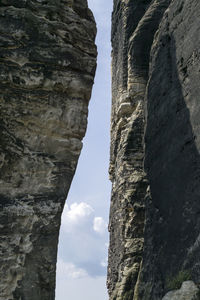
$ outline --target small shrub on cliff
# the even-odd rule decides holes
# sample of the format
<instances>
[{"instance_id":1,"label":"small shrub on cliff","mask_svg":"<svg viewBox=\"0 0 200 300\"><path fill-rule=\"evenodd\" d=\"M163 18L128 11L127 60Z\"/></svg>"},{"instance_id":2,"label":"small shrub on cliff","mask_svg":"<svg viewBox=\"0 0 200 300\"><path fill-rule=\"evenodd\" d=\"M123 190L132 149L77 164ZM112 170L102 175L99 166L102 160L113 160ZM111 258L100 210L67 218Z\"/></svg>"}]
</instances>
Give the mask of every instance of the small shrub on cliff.
<instances>
[{"instance_id":1,"label":"small shrub on cliff","mask_svg":"<svg viewBox=\"0 0 200 300\"><path fill-rule=\"evenodd\" d=\"M195 298L193 299L196 300L200 300L200 289L197 293Z\"/></svg>"},{"instance_id":2,"label":"small shrub on cliff","mask_svg":"<svg viewBox=\"0 0 200 300\"><path fill-rule=\"evenodd\" d=\"M191 280L191 276L190 271L186 270L183 270L179 272L176 276L172 278L168 278L167 281L166 286L168 290L173 290L180 289L183 282L186 281Z\"/></svg>"}]
</instances>

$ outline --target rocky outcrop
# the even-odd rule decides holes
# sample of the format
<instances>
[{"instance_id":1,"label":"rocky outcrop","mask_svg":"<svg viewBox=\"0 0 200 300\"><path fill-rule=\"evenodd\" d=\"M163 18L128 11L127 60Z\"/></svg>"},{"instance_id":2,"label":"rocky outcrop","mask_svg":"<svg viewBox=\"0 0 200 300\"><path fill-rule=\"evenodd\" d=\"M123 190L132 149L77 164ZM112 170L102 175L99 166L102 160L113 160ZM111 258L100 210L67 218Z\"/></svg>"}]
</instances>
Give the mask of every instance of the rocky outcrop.
<instances>
[{"instance_id":1,"label":"rocky outcrop","mask_svg":"<svg viewBox=\"0 0 200 300\"><path fill-rule=\"evenodd\" d=\"M199 102L200 88L199 84L200 74L200 54L199 50L200 36L200 28L198 20L200 13L200 1L179 1L172 2L165 14L161 23L152 48L151 57L152 57L149 76L149 80L146 93L147 109L147 114L145 166L150 186L150 193L147 197L147 211L146 218L145 243L141 281L140 298L153 299L160 299L167 287L167 282L177 276L179 272L187 271L194 282L200 284L200 257L199 253L200 216L199 187L200 179L199 175L200 165L199 153L200 149L199 110Z\"/></svg>"},{"instance_id":2,"label":"rocky outcrop","mask_svg":"<svg viewBox=\"0 0 200 300\"><path fill-rule=\"evenodd\" d=\"M200 280L199 236L200 232L199 171L199 141L200 137L199 106L198 100L200 93L199 81L200 77L200 55L199 51L200 35L199 17L200 11L200 3L196 0L187 0L121 1L115 0L112 21L112 91L112 112L110 173L113 187L110 214L110 237L108 279L108 288L111 300L161 300L170 288L168 283L180 274L187 274L186 278L180 276L182 281L191 280L198 286Z\"/></svg>"},{"instance_id":3,"label":"rocky outcrop","mask_svg":"<svg viewBox=\"0 0 200 300\"><path fill-rule=\"evenodd\" d=\"M173 291L168 292L162 299L163 300L198 300L198 294L197 294L199 290L195 284L191 281L187 281L183 282L181 287L179 290Z\"/></svg>"},{"instance_id":4,"label":"rocky outcrop","mask_svg":"<svg viewBox=\"0 0 200 300\"><path fill-rule=\"evenodd\" d=\"M88 103L90 97L96 65L96 48L94 44L96 29L93 17L87 6L87 0L60 0L56 1L32 0L1 0L0 9L0 124L1 131L0 145L0 300L53 300L55 292L55 275L57 248L61 214L77 163L82 146L82 139L85 133L87 123Z\"/></svg>"}]
</instances>

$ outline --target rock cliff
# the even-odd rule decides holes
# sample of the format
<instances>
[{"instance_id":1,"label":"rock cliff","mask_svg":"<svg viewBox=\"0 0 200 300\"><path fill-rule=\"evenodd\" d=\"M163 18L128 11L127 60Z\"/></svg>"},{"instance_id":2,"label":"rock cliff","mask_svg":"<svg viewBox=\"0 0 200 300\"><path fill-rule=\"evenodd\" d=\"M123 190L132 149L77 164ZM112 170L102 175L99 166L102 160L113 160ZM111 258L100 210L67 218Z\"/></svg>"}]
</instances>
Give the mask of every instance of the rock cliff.
<instances>
[{"instance_id":1,"label":"rock cliff","mask_svg":"<svg viewBox=\"0 0 200 300\"><path fill-rule=\"evenodd\" d=\"M110 176L112 181L112 194L109 226L110 238L108 274L108 287L110 300L126 300L197 299L198 289L200 281L200 163L200 109L199 105L200 89L200 53L199 49L200 41L200 2L196 0L114 0L114 6L112 18L112 99Z\"/></svg>"},{"instance_id":2,"label":"rock cliff","mask_svg":"<svg viewBox=\"0 0 200 300\"><path fill-rule=\"evenodd\" d=\"M58 238L62 209L75 171L87 124L88 104L90 97L96 65L96 48L94 43L96 28L92 14L87 6L87 0L1 0L0 5L0 124L1 131L0 142L0 300L53 300L55 293L55 274Z\"/></svg>"}]
</instances>

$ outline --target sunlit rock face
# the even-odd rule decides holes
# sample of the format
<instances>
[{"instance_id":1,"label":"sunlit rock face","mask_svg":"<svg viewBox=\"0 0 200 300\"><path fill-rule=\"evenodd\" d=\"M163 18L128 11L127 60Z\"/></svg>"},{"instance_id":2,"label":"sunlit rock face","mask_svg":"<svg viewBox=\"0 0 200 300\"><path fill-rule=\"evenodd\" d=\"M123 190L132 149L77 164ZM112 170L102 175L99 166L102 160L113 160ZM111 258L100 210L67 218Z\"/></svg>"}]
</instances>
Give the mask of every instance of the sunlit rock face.
<instances>
[{"instance_id":1,"label":"sunlit rock face","mask_svg":"<svg viewBox=\"0 0 200 300\"><path fill-rule=\"evenodd\" d=\"M113 184L110 214L110 237L108 279L108 287L110 300L161 300L169 290L169 282L174 280L180 274L187 274L187 278L179 277L179 281L192 280L197 287L200 281L200 244L199 240L200 232L200 188L200 179L199 175L200 165L199 153L200 143L200 119L199 115L200 79L200 54L199 50L200 38L200 2L196 0L179 0L175 1L165 0L131 0L125 1L114 0L114 7L112 19L112 100L110 176Z\"/></svg>"},{"instance_id":2,"label":"sunlit rock face","mask_svg":"<svg viewBox=\"0 0 200 300\"><path fill-rule=\"evenodd\" d=\"M88 104L91 94L96 65L96 48L94 43L96 28L92 13L88 9L86 0L1 0L0 7L0 124L1 131L0 140L0 300L53 300L55 293L55 272L60 219L63 207L76 167L87 125Z\"/></svg>"}]
</instances>

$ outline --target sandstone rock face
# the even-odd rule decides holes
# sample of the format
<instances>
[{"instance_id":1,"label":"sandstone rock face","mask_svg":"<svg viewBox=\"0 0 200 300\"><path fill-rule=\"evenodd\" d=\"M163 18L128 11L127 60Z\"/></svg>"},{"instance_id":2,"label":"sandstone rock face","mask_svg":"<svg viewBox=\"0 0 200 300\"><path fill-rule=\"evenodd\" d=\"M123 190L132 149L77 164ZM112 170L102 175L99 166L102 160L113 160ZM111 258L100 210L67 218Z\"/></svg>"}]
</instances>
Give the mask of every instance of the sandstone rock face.
<instances>
[{"instance_id":1,"label":"sandstone rock face","mask_svg":"<svg viewBox=\"0 0 200 300\"><path fill-rule=\"evenodd\" d=\"M198 290L197 286L195 285L193 281L184 281L180 289L175 291L171 291L166 294L162 299L163 300L198 300L197 296Z\"/></svg>"},{"instance_id":2,"label":"sandstone rock face","mask_svg":"<svg viewBox=\"0 0 200 300\"><path fill-rule=\"evenodd\" d=\"M200 229L200 178L199 174L200 168L200 128L199 107L200 87L199 83L200 75L200 53L199 49L200 39L200 25L198 21L200 14L200 2L195 0L181 1L172 1L163 18L155 38L151 53L151 60L148 85L146 93L147 112L145 150L145 166L150 186L150 194L147 196L145 242L139 299L160 299L167 287L168 278L176 277L180 270L187 270L192 280L199 285L200 279L200 245L199 241Z\"/></svg>"},{"instance_id":3,"label":"sandstone rock face","mask_svg":"<svg viewBox=\"0 0 200 300\"><path fill-rule=\"evenodd\" d=\"M200 38L200 2L196 0L186 0L122 1L114 0L114 6L112 24L112 83L113 97L112 104L111 149L110 176L113 184L110 214L110 237L108 279L108 287L111 300L161 300L168 291L167 281L171 278L176 277L181 270L186 270L196 285L200 283L200 258L199 254L200 216L199 188L200 184L199 170L200 130L199 105L198 101L200 93L200 54L199 50Z\"/></svg>"},{"instance_id":4,"label":"sandstone rock face","mask_svg":"<svg viewBox=\"0 0 200 300\"><path fill-rule=\"evenodd\" d=\"M55 273L58 238L62 209L75 171L87 124L88 104L90 97L96 65L96 48L94 42L96 31L94 20L85 0L1 0L0 7L0 123L1 132L0 143L0 300L53 300L55 293Z\"/></svg>"}]
</instances>

